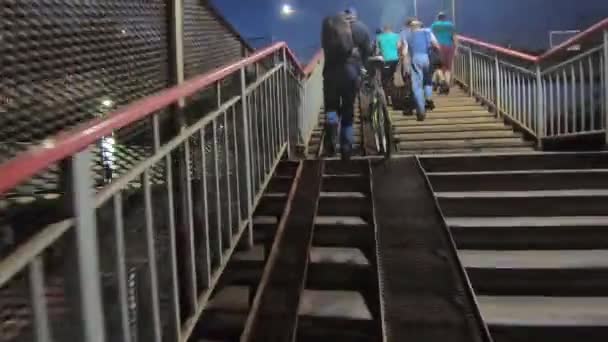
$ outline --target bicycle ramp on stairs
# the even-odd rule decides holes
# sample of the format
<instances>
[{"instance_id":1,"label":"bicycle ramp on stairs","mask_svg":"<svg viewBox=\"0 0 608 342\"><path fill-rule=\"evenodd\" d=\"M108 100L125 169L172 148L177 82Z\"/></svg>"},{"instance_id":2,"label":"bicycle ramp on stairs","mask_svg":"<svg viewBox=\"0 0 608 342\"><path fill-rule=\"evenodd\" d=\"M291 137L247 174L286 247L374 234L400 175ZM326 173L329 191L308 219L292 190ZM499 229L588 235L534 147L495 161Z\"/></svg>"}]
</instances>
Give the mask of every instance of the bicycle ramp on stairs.
<instances>
[{"instance_id":1,"label":"bicycle ramp on stairs","mask_svg":"<svg viewBox=\"0 0 608 342\"><path fill-rule=\"evenodd\" d=\"M391 110L391 115L396 143L400 154L429 154L495 152L529 152L534 150L534 142L525 140L522 134L514 131L512 127L504 123L503 119L490 112L473 98L459 88L453 88L448 96L438 95L434 96L436 107L433 111L428 111L425 121L417 121L415 115L404 115L401 111Z\"/></svg>"},{"instance_id":2,"label":"bicycle ramp on stairs","mask_svg":"<svg viewBox=\"0 0 608 342\"><path fill-rule=\"evenodd\" d=\"M397 342L406 341L464 341L492 341L476 306L473 293L463 269L459 262L455 247L423 173L415 157L394 159L387 163L383 162L372 167L372 184L375 216L377 253L385 341Z\"/></svg>"}]
</instances>

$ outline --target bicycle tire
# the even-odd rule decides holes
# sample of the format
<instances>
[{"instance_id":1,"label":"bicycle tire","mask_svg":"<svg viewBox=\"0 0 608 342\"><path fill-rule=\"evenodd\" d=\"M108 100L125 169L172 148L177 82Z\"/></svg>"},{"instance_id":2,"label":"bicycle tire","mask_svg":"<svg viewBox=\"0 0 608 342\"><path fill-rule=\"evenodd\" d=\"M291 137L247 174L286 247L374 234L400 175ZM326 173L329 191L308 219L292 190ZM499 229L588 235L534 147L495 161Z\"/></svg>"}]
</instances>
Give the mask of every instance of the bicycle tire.
<instances>
[{"instance_id":1,"label":"bicycle tire","mask_svg":"<svg viewBox=\"0 0 608 342\"><path fill-rule=\"evenodd\" d=\"M374 114L375 112L375 119L376 123L375 128L375 134L377 138L377 150L378 154L384 154L387 146L385 131L384 126L385 121L385 117L383 113L383 105L380 95L376 103L375 108Z\"/></svg>"},{"instance_id":2,"label":"bicycle tire","mask_svg":"<svg viewBox=\"0 0 608 342\"><path fill-rule=\"evenodd\" d=\"M383 153L386 158L390 158L392 153L393 148L393 139L392 124L388 107L386 96L382 90L379 94L380 101L378 102L380 111L379 113L382 117L382 126L380 129L383 131L382 134L384 137L385 143L383 146Z\"/></svg>"},{"instance_id":3,"label":"bicycle tire","mask_svg":"<svg viewBox=\"0 0 608 342\"><path fill-rule=\"evenodd\" d=\"M374 95L370 104L370 108L372 129L374 137L374 142L376 153L380 153L381 152L379 131L378 108L378 103L377 99Z\"/></svg>"},{"instance_id":4,"label":"bicycle tire","mask_svg":"<svg viewBox=\"0 0 608 342\"><path fill-rule=\"evenodd\" d=\"M394 148L395 150L394 141L392 123L389 110L388 112L388 108L385 103L382 108L384 119L384 132L386 139L386 147L384 152L385 158L390 158Z\"/></svg>"}]
</instances>

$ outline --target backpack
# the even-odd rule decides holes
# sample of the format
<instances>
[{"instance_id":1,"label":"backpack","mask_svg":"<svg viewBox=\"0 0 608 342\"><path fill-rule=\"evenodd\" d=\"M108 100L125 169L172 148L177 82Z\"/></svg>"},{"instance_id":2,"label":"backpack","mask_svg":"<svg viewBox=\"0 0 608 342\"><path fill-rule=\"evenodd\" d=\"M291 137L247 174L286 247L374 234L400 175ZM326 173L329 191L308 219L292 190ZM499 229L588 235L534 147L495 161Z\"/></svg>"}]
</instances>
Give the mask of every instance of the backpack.
<instances>
[{"instance_id":1,"label":"backpack","mask_svg":"<svg viewBox=\"0 0 608 342\"><path fill-rule=\"evenodd\" d=\"M431 31L427 31L426 34L427 43L428 49L429 60L431 68L437 69L441 68L442 64L442 61L440 56L440 52L432 45L431 40Z\"/></svg>"},{"instance_id":2,"label":"backpack","mask_svg":"<svg viewBox=\"0 0 608 342\"><path fill-rule=\"evenodd\" d=\"M355 48L355 45L352 32L351 25L347 20L345 15L339 15L333 16L324 19L322 27L322 46L326 54L335 58L341 61L348 59L352 54Z\"/></svg>"}]
</instances>

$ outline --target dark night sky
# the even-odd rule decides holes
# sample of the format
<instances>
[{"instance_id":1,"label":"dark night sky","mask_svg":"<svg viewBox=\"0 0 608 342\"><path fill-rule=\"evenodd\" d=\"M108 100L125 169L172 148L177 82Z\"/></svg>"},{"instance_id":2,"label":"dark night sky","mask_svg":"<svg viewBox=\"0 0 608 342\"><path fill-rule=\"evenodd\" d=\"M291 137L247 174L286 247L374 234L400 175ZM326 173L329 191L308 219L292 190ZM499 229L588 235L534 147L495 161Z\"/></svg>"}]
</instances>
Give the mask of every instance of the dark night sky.
<instances>
[{"instance_id":1,"label":"dark night sky","mask_svg":"<svg viewBox=\"0 0 608 342\"><path fill-rule=\"evenodd\" d=\"M413 14L412 0L211 0L244 37L266 36L266 41L258 40L258 44L269 44L272 36L275 40L285 40L304 59L308 58L319 48L320 23L323 17L352 5L358 10L361 18L373 30L386 22L398 25L408 16ZM504 45L511 44L515 47L526 49L548 48L548 30L583 29L608 16L608 0L457 0L457 25L460 32L465 35ZM450 10L450 0L418 0L419 15L427 25L440 9ZM297 10L295 15L287 19L280 17L281 4L286 2L293 5Z\"/></svg>"}]
</instances>

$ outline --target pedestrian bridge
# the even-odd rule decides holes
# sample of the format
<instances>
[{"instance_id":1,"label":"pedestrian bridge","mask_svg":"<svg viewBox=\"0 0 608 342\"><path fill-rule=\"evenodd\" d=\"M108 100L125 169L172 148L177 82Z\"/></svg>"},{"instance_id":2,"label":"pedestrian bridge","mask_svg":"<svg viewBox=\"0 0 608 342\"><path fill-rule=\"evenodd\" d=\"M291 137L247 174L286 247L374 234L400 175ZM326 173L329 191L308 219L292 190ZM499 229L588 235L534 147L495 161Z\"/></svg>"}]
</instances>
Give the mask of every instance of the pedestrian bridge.
<instances>
[{"instance_id":1,"label":"pedestrian bridge","mask_svg":"<svg viewBox=\"0 0 608 342\"><path fill-rule=\"evenodd\" d=\"M359 114L357 140L360 154L349 161L322 159L322 54L317 54L307 66L302 65L284 42L258 50L232 48L245 56L229 62L214 40L193 29L198 20L217 32L227 24L218 18L205 22L202 9L187 5L167 38L164 18L149 21L157 7L141 4L113 9L145 24L85 14L89 9L73 5L64 20L29 21L18 18L40 16L44 7L21 7L11 2L6 9L7 22L22 30L3 32L6 78L0 82L0 111L4 117L0 187L0 342L11 341L180 341L608 341L608 154L603 152L608 132L608 18L541 56L533 56L466 37L460 37L455 71L456 85L450 96L437 97L437 109L422 123L393 110L392 117L398 154L388 161L372 154L366 119ZM223 32L240 45L232 28ZM90 33L81 27L85 22L96 24ZM568 51L571 45L581 45L579 52ZM215 66L202 73L205 63Z\"/></svg>"}]
</instances>

